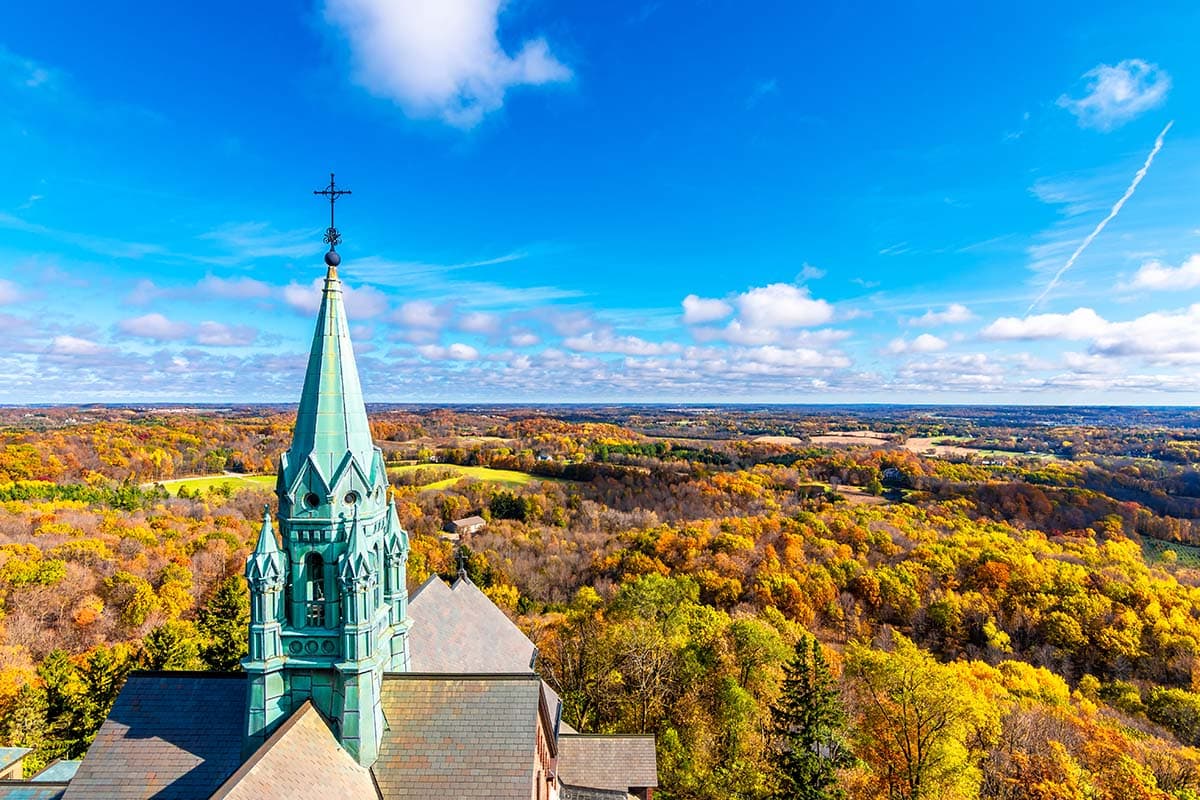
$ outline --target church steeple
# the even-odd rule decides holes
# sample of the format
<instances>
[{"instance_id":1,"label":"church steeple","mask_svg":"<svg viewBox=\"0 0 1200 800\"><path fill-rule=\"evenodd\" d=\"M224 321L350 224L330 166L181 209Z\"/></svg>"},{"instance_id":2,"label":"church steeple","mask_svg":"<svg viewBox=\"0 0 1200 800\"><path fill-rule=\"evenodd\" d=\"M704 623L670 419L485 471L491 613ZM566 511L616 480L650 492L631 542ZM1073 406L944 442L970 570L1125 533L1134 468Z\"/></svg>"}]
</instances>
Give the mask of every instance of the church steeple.
<instances>
[{"instance_id":1,"label":"church steeple","mask_svg":"<svg viewBox=\"0 0 1200 800\"><path fill-rule=\"evenodd\" d=\"M375 761L384 725L380 697L383 672L408 670L407 629L407 590L402 581L409 542L387 497L388 483L382 452L372 442L337 271L340 259L334 248L341 238L333 224L332 202L347 192L335 188L332 177L329 188L316 193L330 197L332 218L325 239L331 248L325 257L327 271L291 446L280 458L277 485L282 552L277 548L267 520L255 551L247 560L247 574L278 568L280 592L262 607L277 607L278 658L248 656L244 664L249 680L248 742L261 741L292 711L309 699L330 720L345 749L367 767Z\"/></svg>"},{"instance_id":2,"label":"church steeple","mask_svg":"<svg viewBox=\"0 0 1200 800\"><path fill-rule=\"evenodd\" d=\"M370 469L373 446L359 376L353 352L343 300L343 293L336 266L330 265L327 272L291 446L288 450L284 478L289 484L308 461L327 479L332 478L349 455L361 469Z\"/></svg>"}]
</instances>

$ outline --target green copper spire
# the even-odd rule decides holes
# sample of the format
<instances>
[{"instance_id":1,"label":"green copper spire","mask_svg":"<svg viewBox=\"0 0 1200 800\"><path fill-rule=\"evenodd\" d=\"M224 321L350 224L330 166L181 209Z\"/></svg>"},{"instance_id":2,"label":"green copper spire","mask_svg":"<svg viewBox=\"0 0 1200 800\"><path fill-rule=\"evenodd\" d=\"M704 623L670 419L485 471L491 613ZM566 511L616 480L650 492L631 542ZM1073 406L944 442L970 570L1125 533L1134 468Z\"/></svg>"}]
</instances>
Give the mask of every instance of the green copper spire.
<instances>
[{"instance_id":1,"label":"green copper spire","mask_svg":"<svg viewBox=\"0 0 1200 800\"><path fill-rule=\"evenodd\" d=\"M269 507L264 506L263 522L256 547L247 561L246 574L248 581L256 581L270 583L278 582L281 586L284 574L284 555L279 547L273 530Z\"/></svg>"},{"instance_id":2,"label":"green copper spire","mask_svg":"<svg viewBox=\"0 0 1200 800\"><path fill-rule=\"evenodd\" d=\"M266 518L255 550L247 560L247 576L251 578L250 655L242 662L247 676L246 748L257 746L309 699L330 723L342 746L365 767L375 763L386 724L382 714L381 691L384 672L409 669L406 565L410 546L392 501L382 451L372 443L337 272L340 257L333 248L341 238L333 224L332 204L348 191L336 189L332 174L329 187L316 193L328 197L331 205L326 277L291 446L280 458L277 483L279 544Z\"/></svg>"},{"instance_id":3,"label":"green copper spire","mask_svg":"<svg viewBox=\"0 0 1200 800\"><path fill-rule=\"evenodd\" d=\"M284 480L290 485L305 461L310 461L329 485L349 453L362 471L369 471L372 464L373 446L343 302L342 287L335 266L329 266L326 276L292 443L288 453Z\"/></svg>"}]
</instances>

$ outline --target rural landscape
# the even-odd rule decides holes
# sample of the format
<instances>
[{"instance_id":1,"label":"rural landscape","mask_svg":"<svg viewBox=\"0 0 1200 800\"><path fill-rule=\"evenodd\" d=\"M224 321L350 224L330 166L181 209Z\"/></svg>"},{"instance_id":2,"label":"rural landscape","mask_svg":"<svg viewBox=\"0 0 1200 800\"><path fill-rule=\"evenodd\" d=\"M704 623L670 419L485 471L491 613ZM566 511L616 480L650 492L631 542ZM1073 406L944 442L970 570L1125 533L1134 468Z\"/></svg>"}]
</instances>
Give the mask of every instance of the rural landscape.
<instances>
[{"instance_id":1,"label":"rural landscape","mask_svg":"<svg viewBox=\"0 0 1200 800\"><path fill-rule=\"evenodd\" d=\"M1200 412L1173 409L880 407L497 407L371 407L372 434L384 452L400 518L411 537L409 587L462 570L538 644L540 673L564 701L564 720L582 732L650 732L657 736L662 798L766 798L793 773L850 798L1195 798L1200 782ZM227 670L246 654L247 594L241 572L264 506L274 502L273 456L285 449L295 414L266 407L87 408L4 408L0 464L0 597L4 598L0 720L5 745L33 747L33 764L81 756L132 669ZM779 759L788 713L820 722L803 728L821 745L792 773ZM462 536L446 532L447 523L475 514L487 524Z\"/></svg>"}]
</instances>

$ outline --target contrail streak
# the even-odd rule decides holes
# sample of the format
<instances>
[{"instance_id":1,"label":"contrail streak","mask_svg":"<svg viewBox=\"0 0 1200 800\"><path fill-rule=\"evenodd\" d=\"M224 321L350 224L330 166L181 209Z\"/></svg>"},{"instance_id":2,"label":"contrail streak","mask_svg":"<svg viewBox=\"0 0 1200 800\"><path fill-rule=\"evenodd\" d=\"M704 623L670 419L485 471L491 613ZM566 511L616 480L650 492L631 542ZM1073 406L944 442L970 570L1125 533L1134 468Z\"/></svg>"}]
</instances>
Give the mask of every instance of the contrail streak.
<instances>
[{"instance_id":1,"label":"contrail streak","mask_svg":"<svg viewBox=\"0 0 1200 800\"><path fill-rule=\"evenodd\" d=\"M1042 292L1033 302L1025 312L1026 317L1034 310L1058 284L1063 275L1071 268L1080 256L1103 230L1119 213L1127 201L1132 197L1140 183L1146 175L1155 157L1163 146L1164 138L1173 125L1173 120L1165 126L1156 139L1153 147L1142 166L1135 175L1127 190L1114 205L1109 213L1083 241L1066 262L1058 271Z\"/></svg>"}]
</instances>

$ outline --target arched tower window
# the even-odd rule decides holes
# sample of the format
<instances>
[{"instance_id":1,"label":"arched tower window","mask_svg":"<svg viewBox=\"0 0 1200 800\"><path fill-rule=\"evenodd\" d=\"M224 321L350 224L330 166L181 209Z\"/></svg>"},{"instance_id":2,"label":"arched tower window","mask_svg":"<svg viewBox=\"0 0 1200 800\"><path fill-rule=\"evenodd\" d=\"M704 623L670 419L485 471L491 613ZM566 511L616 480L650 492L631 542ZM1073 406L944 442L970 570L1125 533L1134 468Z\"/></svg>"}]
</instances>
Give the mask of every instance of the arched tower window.
<instances>
[{"instance_id":1,"label":"arched tower window","mask_svg":"<svg viewBox=\"0 0 1200 800\"><path fill-rule=\"evenodd\" d=\"M382 553L382 547L380 543L376 543L374 550L374 561L375 573L378 578L376 585L376 592L375 603L377 609L383 605L383 588L385 581L385 576L383 570L384 563Z\"/></svg>"},{"instance_id":2,"label":"arched tower window","mask_svg":"<svg viewBox=\"0 0 1200 800\"><path fill-rule=\"evenodd\" d=\"M305 558L305 587L306 615L305 624L309 627L326 627L326 605L324 565L324 560L320 554L311 551Z\"/></svg>"}]
</instances>

